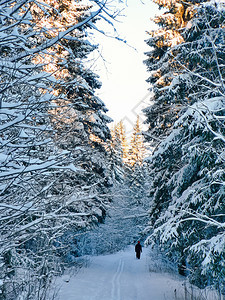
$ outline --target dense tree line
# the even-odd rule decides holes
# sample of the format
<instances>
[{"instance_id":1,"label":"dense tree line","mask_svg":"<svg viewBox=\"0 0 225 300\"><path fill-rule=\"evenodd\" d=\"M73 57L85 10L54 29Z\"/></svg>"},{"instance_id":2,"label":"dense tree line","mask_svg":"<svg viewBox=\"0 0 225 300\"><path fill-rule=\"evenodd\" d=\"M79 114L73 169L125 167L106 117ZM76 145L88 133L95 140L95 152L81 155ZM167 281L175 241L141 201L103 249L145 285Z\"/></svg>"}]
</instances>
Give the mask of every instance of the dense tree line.
<instances>
[{"instance_id":1,"label":"dense tree line","mask_svg":"<svg viewBox=\"0 0 225 300\"><path fill-rule=\"evenodd\" d=\"M97 76L87 67L86 60L97 47L91 44L89 38L90 32L97 28L98 20L102 18L110 23L117 13L110 1L67 1L0 0L0 231L0 299L15 299L15 295L24 299L41 300L46 299L51 278L62 272L65 264L80 254L109 252L119 249L138 237L146 221L146 214L150 207L149 225L143 234L148 236L146 244L155 243L179 265L180 272L189 276L190 280L201 287L212 285L224 294L225 206L225 156L224 152L225 134L225 68L224 64L225 50L225 7L222 1L192 0L153 0L166 11L154 19L159 28L149 33L148 44L150 48L145 62L150 73L149 81L153 91L152 105L145 109L146 121L150 128L145 132L145 138L154 153L147 161L140 122L138 117L129 143L122 121L110 132L108 124L111 120L106 115L107 109L104 104L95 94L101 85ZM90 233L90 229L100 222L106 223ZM105 247L100 244L107 239ZM110 215L105 219L107 209Z\"/></svg>"},{"instance_id":2,"label":"dense tree line","mask_svg":"<svg viewBox=\"0 0 225 300\"><path fill-rule=\"evenodd\" d=\"M145 109L146 119L149 128L145 135L146 139L154 148L154 155L148 160L152 176L150 192L150 220L149 227L145 229L149 234L147 243L155 242L179 265L181 274L188 274L191 281L201 287L210 285L215 286L223 294L225 290L224 258L225 242L224 226L225 216L225 184L225 159L224 155L225 135L225 88L224 84L225 72L224 60L225 54L225 10L224 3L220 1L175 1L154 0L158 5L166 9L162 16L156 17L155 22L159 25L158 29L150 33L151 37L147 42L152 49L147 55L146 65L151 74L148 80L154 90L153 105Z\"/></svg>"},{"instance_id":3,"label":"dense tree line","mask_svg":"<svg viewBox=\"0 0 225 300\"><path fill-rule=\"evenodd\" d=\"M142 206L148 205L146 199L148 191L147 187L148 185L148 173L147 166L144 160L147 152L146 145L145 147L139 115L137 117L135 124L134 124L132 133L130 137L127 136L125 127L122 121L115 125L115 126L112 130L112 148L117 152L117 156L120 160L120 170L122 170L122 183L126 186L127 192L127 196L133 204L133 205ZM119 166L118 162L116 165Z\"/></svg>"},{"instance_id":4,"label":"dense tree line","mask_svg":"<svg viewBox=\"0 0 225 300\"><path fill-rule=\"evenodd\" d=\"M143 231L147 223L148 217L147 211L149 208L148 192L149 182L147 167L144 161L146 150L144 145L142 131L139 117L137 117L130 139L126 133L126 129L122 120L111 129L112 136L111 143L111 163L113 167L113 186L111 190L113 198L107 210L107 214L104 222L90 231L85 233L76 240L77 247L82 249L82 254L91 254L91 255L111 253L121 250L143 238Z\"/></svg>"},{"instance_id":5,"label":"dense tree line","mask_svg":"<svg viewBox=\"0 0 225 300\"><path fill-rule=\"evenodd\" d=\"M0 299L15 299L15 295L24 299L45 299L51 277L61 272L63 268L62 253L67 252L70 244L70 233L77 233L104 219L106 207L110 200L109 191L112 184L112 177L109 160L110 153L106 150L110 137L110 131L107 125L110 120L105 114L107 110L103 102L95 95L95 91L101 86L96 75L86 67L85 60L96 47L91 44L88 38L90 30L95 27L96 18L113 19L115 11L113 6L102 1L92 1L85 4L81 1L31 1L14 0L10 1L0 1L0 145L1 149L0 160L0 259L1 263L0 278Z\"/></svg>"}]
</instances>

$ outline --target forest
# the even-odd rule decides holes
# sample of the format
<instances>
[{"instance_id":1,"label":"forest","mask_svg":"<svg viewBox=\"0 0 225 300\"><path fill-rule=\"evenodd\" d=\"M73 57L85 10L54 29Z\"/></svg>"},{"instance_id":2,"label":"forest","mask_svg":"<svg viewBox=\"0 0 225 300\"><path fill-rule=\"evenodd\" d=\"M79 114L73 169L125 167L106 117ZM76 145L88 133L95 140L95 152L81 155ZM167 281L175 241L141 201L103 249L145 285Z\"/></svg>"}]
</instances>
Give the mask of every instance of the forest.
<instances>
[{"instance_id":1,"label":"forest","mask_svg":"<svg viewBox=\"0 0 225 300\"><path fill-rule=\"evenodd\" d=\"M177 267L178 272L199 288L212 287L221 295L225 294L225 2L221 0L149 0L157 4L162 13L154 18L156 29L152 30L146 26L148 51L144 63L149 74L147 80L152 96L144 110L145 124L148 129L144 130L138 116L131 137L127 138L123 121L111 126L112 119L107 115L107 108L97 93L102 84L88 62L90 55L98 50L99 45L94 44L91 36L98 32L104 33L103 22L113 27L120 12L117 0L0 0L0 300L47 300L48 289L53 277L63 274L65 268L74 264L75 258L88 254L112 253L132 244L140 235L146 247L156 247Z\"/></svg>"}]
</instances>

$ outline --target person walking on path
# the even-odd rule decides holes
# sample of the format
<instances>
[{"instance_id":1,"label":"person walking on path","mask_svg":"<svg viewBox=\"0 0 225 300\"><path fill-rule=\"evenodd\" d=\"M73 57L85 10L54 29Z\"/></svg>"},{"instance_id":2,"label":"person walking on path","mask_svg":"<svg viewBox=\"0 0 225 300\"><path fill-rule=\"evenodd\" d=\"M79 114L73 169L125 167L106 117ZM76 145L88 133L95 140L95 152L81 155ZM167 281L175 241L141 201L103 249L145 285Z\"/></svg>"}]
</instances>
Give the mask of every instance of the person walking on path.
<instances>
[{"instance_id":1,"label":"person walking on path","mask_svg":"<svg viewBox=\"0 0 225 300\"><path fill-rule=\"evenodd\" d=\"M140 256L142 251L142 247L140 243L140 241L138 241L138 242L135 246L136 258L139 259L140 259Z\"/></svg>"}]
</instances>

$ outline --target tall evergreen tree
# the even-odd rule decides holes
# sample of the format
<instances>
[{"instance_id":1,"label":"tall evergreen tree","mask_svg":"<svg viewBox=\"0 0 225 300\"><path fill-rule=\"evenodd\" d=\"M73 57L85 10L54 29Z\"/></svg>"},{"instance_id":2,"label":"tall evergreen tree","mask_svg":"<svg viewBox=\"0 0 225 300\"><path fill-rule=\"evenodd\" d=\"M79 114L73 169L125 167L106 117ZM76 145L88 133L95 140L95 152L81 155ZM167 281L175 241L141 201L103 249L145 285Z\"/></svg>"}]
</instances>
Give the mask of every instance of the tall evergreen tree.
<instances>
[{"instance_id":1,"label":"tall evergreen tree","mask_svg":"<svg viewBox=\"0 0 225 300\"><path fill-rule=\"evenodd\" d=\"M53 102L55 106L50 112L52 124L56 132L55 139L59 148L69 150L76 162L76 165L81 167L85 170L80 179L79 186L83 180L83 184L94 185L97 181L101 192L110 180L110 176L105 159L107 155L106 149L106 145L109 141L110 136L110 132L107 125L110 119L105 116L106 108L104 104L99 98L95 96L95 90L101 87L98 77L82 63L95 48L86 38L87 34L88 22L82 26L82 30L76 30L60 40L60 44L56 44L49 48L49 53L40 58L40 53L34 60L50 62L44 66L45 71L53 75L57 81L53 91L56 96ZM46 27L51 29L48 38L53 38L58 35L58 30L64 30L72 24L79 22L83 22L90 14L88 11L91 7L82 5L82 1L75 3L71 0L67 0L60 5L54 1L46 8L50 17L46 18L46 14L40 15L38 7L33 9L37 26L41 26L46 23ZM58 14L54 13L57 9ZM96 21L93 18L92 22Z\"/></svg>"},{"instance_id":2,"label":"tall evergreen tree","mask_svg":"<svg viewBox=\"0 0 225 300\"><path fill-rule=\"evenodd\" d=\"M150 126L145 136L148 141L153 147L157 147L160 143L171 131L174 123L182 112L183 106L190 103L189 97L185 96L186 86L185 82L187 78L180 78L183 84L177 85L174 77L182 72L183 68L182 64L176 59L177 47L184 42L184 38L183 33L190 24L194 14L195 9L199 4L207 1L208 0L186 1L185 2L178 0L169 1L165 0L154 0L160 7L166 9L166 12L159 16L154 18L154 22L159 25L158 29L149 32L151 37L146 41L152 50L146 53L148 57L145 63L149 72L151 74L147 81L151 84L154 95L151 100L153 104L145 109L146 123Z\"/></svg>"},{"instance_id":3,"label":"tall evergreen tree","mask_svg":"<svg viewBox=\"0 0 225 300\"><path fill-rule=\"evenodd\" d=\"M129 163L132 167L137 164L137 165L141 165L143 163L143 159L145 154L145 147L144 145L142 132L140 124L140 119L138 115L136 122L135 126L134 126L132 135L130 143L130 147L128 152L129 156L128 161Z\"/></svg>"},{"instance_id":4,"label":"tall evergreen tree","mask_svg":"<svg viewBox=\"0 0 225 300\"><path fill-rule=\"evenodd\" d=\"M148 190L147 186L149 185L148 180L148 175L147 166L144 161L146 151L139 117L138 115L136 122L133 128L133 132L130 141L128 154L126 172L126 177L125 182L128 187L129 191L129 196L133 205L141 206L147 208L146 206L148 202L147 200L146 202Z\"/></svg>"},{"instance_id":5,"label":"tall evergreen tree","mask_svg":"<svg viewBox=\"0 0 225 300\"><path fill-rule=\"evenodd\" d=\"M118 133L115 125L115 127L111 129L111 140L110 147L109 151L110 155L111 169L113 174L113 179L114 183L117 182L123 182L124 178L124 168L123 155L121 141L120 141Z\"/></svg>"},{"instance_id":6,"label":"tall evergreen tree","mask_svg":"<svg viewBox=\"0 0 225 300\"><path fill-rule=\"evenodd\" d=\"M225 75L223 60L225 53L224 43L225 39L224 32L225 11L223 2L200 1L192 12L192 18L180 32L184 42L166 49L164 63L173 59L176 66L176 72L172 73L169 87L161 90L159 100L170 95L173 103L177 104L177 96L181 101L181 109L178 115L178 120L174 123L170 134L159 146L151 160L152 174L152 183L150 192L151 202L151 214L149 243L154 238L168 254L180 264L188 263L191 270L190 279L199 286L214 285L218 290L223 291L225 285L223 268L225 240L223 231L224 215L224 199L225 195L224 184L224 133L224 106L225 92L223 83ZM153 104L153 116L156 103L160 113L160 101ZM151 118L151 108L146 110L149 121ZM157 89L155 99L158 99ZM163 69L165 64L161 64ZM150 138L152 133L150 128Z\"/></svg>"},{"instance_id":7,"label":"tall evergreen tree","mask_svg":"<svg viewBox=\"0 0 225 300\"><path fill-rule=\"evenodd\" d=\"M128 158L128 144L125 127L122 121L120 121L115 127L112 131L113 137L113 146L115 150L116 150L118 154L122 159L123 162L126 163Z\"/></svg>"}]
</instances>

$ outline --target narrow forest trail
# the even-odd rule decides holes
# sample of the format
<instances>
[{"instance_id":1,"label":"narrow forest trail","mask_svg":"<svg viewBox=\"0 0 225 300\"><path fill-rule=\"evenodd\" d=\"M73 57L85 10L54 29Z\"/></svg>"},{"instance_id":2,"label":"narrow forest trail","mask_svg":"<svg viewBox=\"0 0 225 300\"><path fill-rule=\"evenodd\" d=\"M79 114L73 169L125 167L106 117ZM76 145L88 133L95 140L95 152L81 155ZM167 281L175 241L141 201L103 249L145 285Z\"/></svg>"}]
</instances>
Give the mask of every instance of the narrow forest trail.
<instances>
[{"instance_id":1,"label":"narrow forest trail","mask_svg":"<svg viewBox=\"0 0 225 300\"><path fill-rule=\"evenodd\" d=\"M135 259L134 247L129 247L126 251L122 251L115 254L101 256L91 257L91 260L87 267L83 268L74 276L71 277L67 283L65 277L57 280L57 284L59 287L58 299L61 300L142 300L160 300L185 299L179 297L183 292L183 280L180 278L173 275L148 271L151 264L151 259L147 254L148 250L144 249L140 260ZM175 296L175 289L176 291L177 299Z\"/></svg>"}]
</instances>

